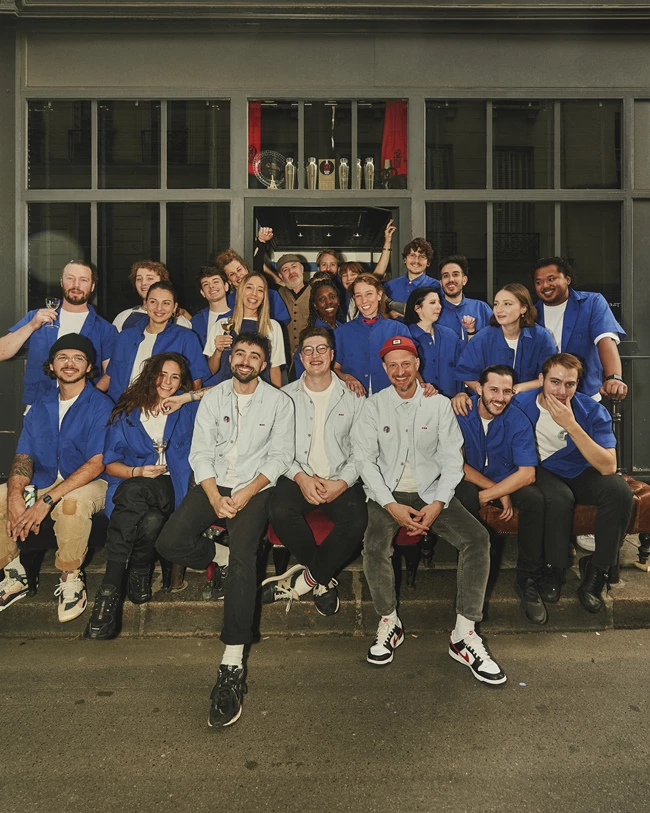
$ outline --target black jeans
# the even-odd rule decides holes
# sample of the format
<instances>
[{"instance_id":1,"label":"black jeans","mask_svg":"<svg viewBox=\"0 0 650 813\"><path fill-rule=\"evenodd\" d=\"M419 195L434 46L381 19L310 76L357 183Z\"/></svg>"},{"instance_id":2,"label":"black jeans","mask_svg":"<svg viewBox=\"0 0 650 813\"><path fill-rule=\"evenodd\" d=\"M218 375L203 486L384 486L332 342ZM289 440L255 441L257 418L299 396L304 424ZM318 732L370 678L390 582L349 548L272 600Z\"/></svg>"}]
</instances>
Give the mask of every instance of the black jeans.
<instances>
[{"instance_id":1,"label":"black jeans","mask_svg":"<svg viewBox=\"0 0 650 813\"><path fill-rule=\"evenodd\" d=\"M270 521L279 539L301 564L305 565L318 583L326 585L361 546L367 523L367 512L365 495L360 482L347 489L332 502L314 506L305 499L297 483L285 477L280 477L273 491L270 506ZM319 547L304 516L318 509L334 522L334 527Z\"/></svg>"},{"instance_id":2,"label":"black jeans","mask_svg":"<svg viewBox=\"0 0 650 813\"><path fill-rule=\"evenodd\" d=\"M255 495L243 509L232 519L218 519L201 485L192 487L163 529L156 544L159 554L169 560L194 569L203 570L214 560L215 542L203 536L203 532L213 523L225 526L228 532L230 553L228 574L225 585L224 610L224 622L220 639L228 645L247 644L252 642L252 630L257 588L257 576L256 559L261 538L268 522L268 505L271 489L264 490ZM230 496L231 489L218 486L221 495Z\"/></svg>"},{"instance_id":3,"label":"black jeans","mask_svg":"<svg viewBox=\"0 0 650 813\"><path fill-rule=\"evenodd\" d=\"M565 569L570 565L568 554L573 522L573 511L575 503L597 507L595 523L595 550L592 560L594 565L604 570L616 563L620 544L625 536L631 515L633 500L632 493L625 480L619 474L603 475L591 466L575 478L562 478L539 465L536 483L543 495L545 504L544 545L546 561L554 567Z\"/></svg>"},{"instance_id":4,"label":"black jeans","mask_svg":"<svg viewBox=\"0 0 650 813\"><path fill-rule=\"evenodd\" d=\"M174 510L175 499L171 476L161 475L156 478L137 477L124 480L117 488L113 497L114 507L110 519L105 546L108 560L123 563L131 562L135 568L145 568L154 561L156 540L167 520Z\"/></svg>"},{"instance_id":5,"label":"black jeans","mask_svg":"<svg viewBox=\"0 0 650 813\"><path fill-rule=\"evenodd\" d=\"M528 578L537 579L541 576L544 561L544 520L545 512L544 499L540 490L534 484L521 488L509 495L512 503L518 510L518 555L516 573L517 580L523 584ZM463 479L456 488L455 494L466 509L480 520L478 495L480 490L478 486Z\"/></svg>"}]
</instances>

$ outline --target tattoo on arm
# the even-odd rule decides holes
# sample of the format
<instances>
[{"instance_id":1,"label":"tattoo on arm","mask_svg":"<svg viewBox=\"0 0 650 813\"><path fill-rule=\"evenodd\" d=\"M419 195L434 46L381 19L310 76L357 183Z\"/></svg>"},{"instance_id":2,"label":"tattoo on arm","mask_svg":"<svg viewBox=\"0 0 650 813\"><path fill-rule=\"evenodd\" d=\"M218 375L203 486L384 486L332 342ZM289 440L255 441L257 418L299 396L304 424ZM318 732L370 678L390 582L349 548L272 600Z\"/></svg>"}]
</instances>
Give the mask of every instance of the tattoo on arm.
<instances>
[{"instance_id":1,"label":"tattoo on arm","mask_svg":"<svg viewBox=\"0 0 650 813\"><path fill-rule=\"evenodd\" d=\"M34 464L33 457L26 454L16 454L9 474L9 478L16 476L25 477L31 480L33 474Z\"/></svg>"}]
</instances>

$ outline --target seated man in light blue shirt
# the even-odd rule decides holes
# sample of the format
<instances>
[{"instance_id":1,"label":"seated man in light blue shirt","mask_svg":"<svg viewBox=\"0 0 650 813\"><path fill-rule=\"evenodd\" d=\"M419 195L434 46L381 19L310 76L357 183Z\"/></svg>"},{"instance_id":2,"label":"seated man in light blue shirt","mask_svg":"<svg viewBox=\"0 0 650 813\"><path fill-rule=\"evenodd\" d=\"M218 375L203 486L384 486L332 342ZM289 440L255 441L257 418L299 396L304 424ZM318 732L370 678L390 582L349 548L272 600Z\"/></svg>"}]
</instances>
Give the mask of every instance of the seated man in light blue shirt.
<instances>
[{"instance_id":1,"label":"seated man in light blue shirt","mask_svg":"<svg viewBox=\"0 0 650 813\"><path fill-rule=\"evenodd\" d=\"M262 602L269 603L278 600L292 600L312 591L317 612L325 616L335 614L340 607L334 575L359 551L367 521L365 497L353 456L351 430L362 408L363 398L355 395L333 374L331 367L334 358L333 339L330 331L322 327L312 327L301 331L299 344L300 358L305 370L300 379L282 388L294 401L296 421L296 455L287 473L278 480L271 504L271 523L279 539L300 563L285 573L263 581ZM305 517L317 508L332 521L334 526L319 546Z\"/></svg>"},{"instance_id":2,"label":"seated man in light blue shirt","mask_svg":"<svg viewBox=\"0 0 650 813\"><path fill-rule=\"evenodd\" d=\"M414 536L425 534L429 529L445 537L459 552L456 626L450 636L449 656L471 668L476 679L491 684L505 683L507 677L490 655L475 628L475 623L481 620L489 569L489 533L454 497L454 490L463 476L462 435L448 399L442 395L426 398L417 381L419 361L414 343L409 337L396 336L387 340L380 352L391 386L368 398L354 429L355 457L368 499L368 526L364 539L364 573L380 620L375 640L366 657L371 664L384 665L392 661L395 648L404 641L403 625L397 615L394 573L391 560L392 541L401 526Z\"/></svg>"},{"instance_id":3,"label":"seated man in light blue shirt","mask_svg":"<svg viewBox=\"0 0 650 813\"><path fill-rule=\"evenodd\" d=\"M225 586L224 620L221 637L226 647L213 692L208 725L221 728L235 723L240 717L245 684L243 661L244 646L252 643L257 584L257 550L268 521L268 506L273 486L294 460L294 410L291 398L259 378L271 355L268 339L258 334L241 333L233 343L231 358L232 378L217 385L205 393L197 413L189 460L197 483L189 491L158 537L156 548L165 559L203 571L217 556L215 542L202 535L214 522L225 525L229 535L230 557Z\"/></svg>"}]
</instances>

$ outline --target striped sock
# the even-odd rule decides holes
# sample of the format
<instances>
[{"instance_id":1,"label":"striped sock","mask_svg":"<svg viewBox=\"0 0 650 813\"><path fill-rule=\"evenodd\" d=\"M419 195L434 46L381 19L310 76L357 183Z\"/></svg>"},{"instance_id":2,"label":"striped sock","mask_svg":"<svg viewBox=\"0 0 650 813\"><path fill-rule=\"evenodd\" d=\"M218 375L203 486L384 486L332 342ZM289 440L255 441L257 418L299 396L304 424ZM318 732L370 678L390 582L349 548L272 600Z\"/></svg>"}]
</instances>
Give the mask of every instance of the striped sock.
<instances>
[{"instance_id":1,"label":"striped sock","mask_svg":"<svg viewBox=\"0 0 650 813\"><path fill-rule=\"evenodd\" d=\"M304 595L312 590L318 584L311 574L308 569L305 569L298 577L293 587L294 590L299 596Z\"/></svg>"}]
</instances>

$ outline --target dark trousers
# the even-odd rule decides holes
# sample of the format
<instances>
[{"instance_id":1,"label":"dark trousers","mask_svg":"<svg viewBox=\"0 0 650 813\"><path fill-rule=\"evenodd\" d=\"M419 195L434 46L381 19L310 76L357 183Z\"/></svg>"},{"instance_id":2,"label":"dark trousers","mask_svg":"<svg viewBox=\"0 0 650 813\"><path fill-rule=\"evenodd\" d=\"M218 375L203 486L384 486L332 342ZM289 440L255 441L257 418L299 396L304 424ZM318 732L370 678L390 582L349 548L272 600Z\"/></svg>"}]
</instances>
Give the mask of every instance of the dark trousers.
<instances>
[{"instance_id":1,"label":"dark trousers","mask_svg":"<svg viewBox=\"0 0 650 813\"><path fill-rule=\"evenodd\" d=\"M117 488L113 497L114 507L110 519L105 546L108 560L125 564L130 561L134 568L144 568L150 566L155 558L155 543L163 527L174 509L175 498L171 477L167 475L161 475L156 478L137 477L124 480Z\"/></svg>"},{"instance_id":2,"label":"dark trousers","mask_svg":"<svg viewBox=\"0 0 650 813\"><path fill-rule=\"evenodd\" d=\"M516 574L517 580L523 583L529 578L538 579L541 575L544 562L544 526L545 510L543 494L535 485L529 485L521 488L509 495L512 503L518 510L518 554ZM478 496L480 490L478 486L464 479L458 485L455 492L456 496L467 510L480 520L479 511L480 506Z\"/></svg>"},{"instance_id":3,"label":"dark trousers","mask_svg":"<svg viewBox=\"0 0 650 813\"><path fill-rule=\"evenodd\" d=\"M573 522L573 511L575 503L597 507L595 523L595 550L592 560L594 565L604 570L616 563L620 545L626 533L632 510L633 496L625 480L619 474L603 475L591 466L575 478L562 478L539 465L537 469L536 483L543 495L545 504L544 545L546 561L554 567L565 569L570 565L568 554Z\"/></svg>"},{"instance_id":4,"label":"dark trousers","mask_svg":"<svg viewBox=\"0 0 650 813\"><path fill-rule=\"evenodd\" d=\"M257 588L257 552L268 521L268 504L271 488L257 493L233 519L218 518L201 485L195 485L188 493L163 529L156 544L159 554L171 561L198 570L203 570L214 560L215 542L203 536L203 532L212 524L224 525L228 531L230 553L228 574L225 585L224 608L224 622L220 638L227 645L247 644L252 642L252 630ZM231 496L231 489L218 486L222 495Z\"/></svg>"},{"instance_id":5,"label":"dark trousers","mask_svg":"<svg viewBox=\"0 0 650 813\"><path fill-rule=\"evenodd\" d=\"M297 483L285 477L280 477L273 492L270 505L270 521L280 541L296 558L299 562L307 567L314 578L319 584L327 585L348 560L360 549L367 522L367 512L365 495L360 482L347 489L332 502L314 506L305 499ZM334 527L319 547L305 516L318 509L334 522Z\"/></svg>"}]
</instances>

